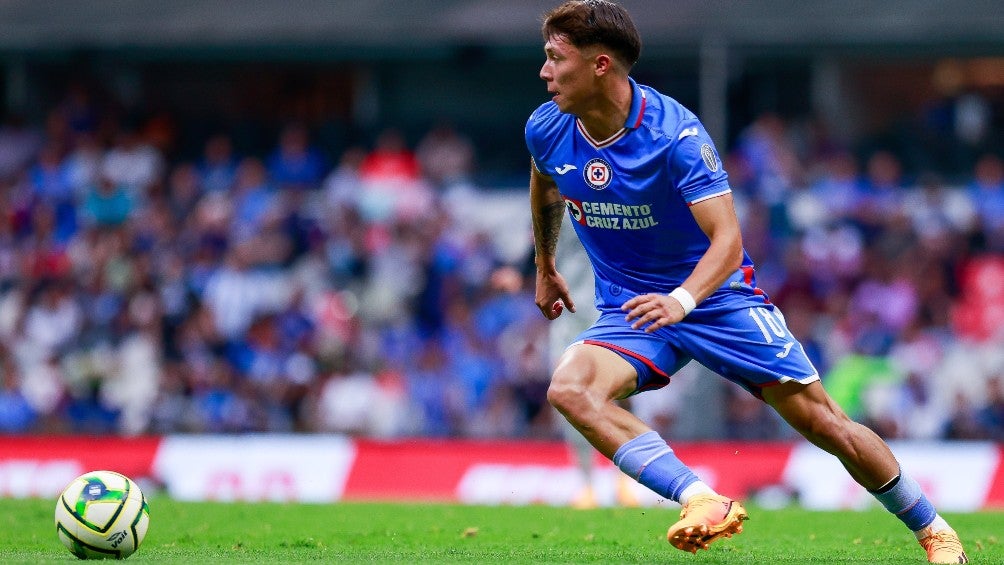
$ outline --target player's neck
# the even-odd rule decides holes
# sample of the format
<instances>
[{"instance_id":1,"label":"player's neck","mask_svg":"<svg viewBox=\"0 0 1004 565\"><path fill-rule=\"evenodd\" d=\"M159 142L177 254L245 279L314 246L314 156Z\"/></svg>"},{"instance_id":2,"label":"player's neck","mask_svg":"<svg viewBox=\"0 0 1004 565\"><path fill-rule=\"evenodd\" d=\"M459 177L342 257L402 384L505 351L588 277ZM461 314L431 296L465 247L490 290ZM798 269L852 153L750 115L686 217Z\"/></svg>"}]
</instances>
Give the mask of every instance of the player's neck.
<instances>
[{"instance_id":1,"label":"player's neck","mask_svg":"<svg viewBox=\"0 0 1004 565\"><path fill-rule=\"evenodd\" d=\"M623 128L631 108L633 92L629 82L625 79L622 81L618 81L610 88L603 91L595 100L590 109L578 115L580 122L592 138L602 140L612 136Z\"/></svg>"}]
</instances>

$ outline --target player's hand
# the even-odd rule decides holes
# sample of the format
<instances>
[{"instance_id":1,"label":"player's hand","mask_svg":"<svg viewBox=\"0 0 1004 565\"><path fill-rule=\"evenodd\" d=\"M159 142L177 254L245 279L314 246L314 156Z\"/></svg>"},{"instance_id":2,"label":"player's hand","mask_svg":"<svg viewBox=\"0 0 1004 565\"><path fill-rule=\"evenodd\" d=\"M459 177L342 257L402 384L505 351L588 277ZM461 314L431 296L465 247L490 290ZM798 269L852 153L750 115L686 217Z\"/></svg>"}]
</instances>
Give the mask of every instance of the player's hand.
<instances>
[{"instance_id":1,"label":"player's hand","mask_svg":"<svg viewBox=\"0 0 1004 565\"><path fill-rule=\"evenodd\" d=\"M556 272L548 274L538 270L536 280L535 303L547 320L553 320L560 316L566 306L571 312L575 313L575 306L570 296L567 284L562 276Z\"/></svg>"},{"instance_id":2,"label":"player's hand","mask_svg":"<svg viewBox=\"0 0 1004 565\"><path fill-rule=\"evenodd\" d=\"M627 312L626 321L634 321L631 328L638 329L644 327L647 334L659 329L677 323L685 317L683 306L674 298L664 294L650 293L633 297L623 304L621 309Z\"/></svg>"}]
</instances>

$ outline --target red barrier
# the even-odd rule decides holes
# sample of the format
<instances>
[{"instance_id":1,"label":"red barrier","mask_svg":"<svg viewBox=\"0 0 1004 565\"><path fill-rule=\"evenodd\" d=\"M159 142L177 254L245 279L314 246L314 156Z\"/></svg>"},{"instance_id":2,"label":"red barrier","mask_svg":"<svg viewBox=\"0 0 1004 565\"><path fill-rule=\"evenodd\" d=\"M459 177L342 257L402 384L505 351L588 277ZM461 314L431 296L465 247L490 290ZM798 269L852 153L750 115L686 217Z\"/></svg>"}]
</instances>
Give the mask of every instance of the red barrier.
<instances>
[{"instance_id":1,"label":"red barrier","mask_svg":"<svg viewBox=\"0 0 1004 565\"><path fill-rule=\"evenodd\" d=\"M110 469L138 479L151 478L164 484L168 494L182 500L290 500L329 502L345 499L435 501L480 504L571 504L584 486L566 444L560 442L440 440L377 441L333 436L252 435L248 436L171 436L163 438L75 437L7 437L0 440L0 497L55 497L70 480L87 470ZM721 443L674 443L674 450L703 480L721 492L745 498L768 486L795 492L809 508L859 508L875 504L832 457L805 443ZM969 511L984 508L1004 508L1004 447L984 442L929 444L896 443L894 449L906 469L919 479L941 509L948 511ZM662 504L656 495L625 478L608 460L598 456L593 485L601 504L618 504L626 488L639 505Z\"/></svg>"},{"instance_id":2,"label":"red barrier","mask_svg":"<svg viewBox=\"0 0 1004 565\"><path fill-rule=\"evenodd\" d=\"M475 465L505 464L514 466L533 465L564 467L572 465L567 446L553 442L525 442L441 440L416 440L388 442L356 440L356 460L346 484L344 495L346 499L391 499L456 501L458 487L464 476Z\"/></svg>"},{"instance_id":3,"label":"red barrier","mask_svg":"<svg viewBox=\"0 0 1004 565\"><path fill-rule=\"evenodd\" d=\"M984 504L985 507L992 508L1004 509L1004 446L1000 446L999 451L999 459L995 474L991 482Z\"/></svg>"},{"instance_id":4,"label":"red barrier","mask_svg":"<svg viewBox=\"0 0 1004 565\"><path fill-rule=\"evenodd\" d=\"M0 497L56 496L74 478L85 472L100 469L112 470L134 478L150 477L153 462L161 442L160 437L136 438L73 436L30 436L26 437L5 437L0 440Z\"/></svg>"}]
</instances>

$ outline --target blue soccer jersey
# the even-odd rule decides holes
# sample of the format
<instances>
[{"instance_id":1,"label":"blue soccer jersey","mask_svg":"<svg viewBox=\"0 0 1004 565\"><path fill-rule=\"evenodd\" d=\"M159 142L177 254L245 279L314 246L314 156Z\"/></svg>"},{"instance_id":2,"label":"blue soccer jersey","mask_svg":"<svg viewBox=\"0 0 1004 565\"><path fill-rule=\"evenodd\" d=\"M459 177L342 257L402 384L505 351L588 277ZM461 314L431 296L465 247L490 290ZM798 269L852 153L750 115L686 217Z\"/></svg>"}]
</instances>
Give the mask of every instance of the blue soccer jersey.
<instances>
[{"instance_id":1,"label":"blue soccer jersey","mask_svg":"<svg viewBox=\"0 0 1004 565\"><path fill-rule=\"evenodd\" d=\"M576 232L590 256L596 276L598 307L618 307L626 300L621 291L636 294L651 292L668 293L683 282L709 247L709 241L690 212L689 205L730 192L727 175L710 137L695 115L673 99L631 80L634 98L625 126L607 140L594 140L574 115L562 113L554 102L543 103L529 118L526 128L526 141L536 169L555 180L575 225ZM743 266L753 266L744 251Z\"/></svg>"},{"instance_id":2,"label":"blue soccer jersey","mask_svg":"<svg viewBox=\"0 0 1004 565\"><path fill-rule=\"evenodd\" d=\"M631 297L647 293L669 293L689 276L711 243L688 208L695 203L731 192L715 146L695 115L673 99L630 80L634 95L625 127L606 140L594 140L574 115L562 113L552 101L542 105L528 118L525 139L537 170L555 181L593 266L600 320L578 336L576 342L602 346L618 353L636 369L638 376L636 392L664 386L675 371L693 359L758 395L761 388L792 380L808 383L820 378L796 338L789 333L782 315L757 286L752 262L744 250L741 267L681 322L650 332L632 328L619 307Z\"/></svg>"}]
</instances>

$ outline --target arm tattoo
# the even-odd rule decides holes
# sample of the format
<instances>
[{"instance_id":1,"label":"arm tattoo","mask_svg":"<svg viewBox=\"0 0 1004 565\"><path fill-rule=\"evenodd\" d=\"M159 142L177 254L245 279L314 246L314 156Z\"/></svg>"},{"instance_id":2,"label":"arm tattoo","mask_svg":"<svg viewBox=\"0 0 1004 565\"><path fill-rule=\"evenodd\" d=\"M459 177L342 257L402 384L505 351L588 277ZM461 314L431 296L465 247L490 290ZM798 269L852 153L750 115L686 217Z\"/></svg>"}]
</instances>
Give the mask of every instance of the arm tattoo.
<instances>
[{"instance_id":1,"label":"arm tattoo","mask_svg":"<svg viewBox=\"0 0 1004 565\"><path fill-rule=\"evenodd\" d=\"M565 206L560 200L546 205L534 211L533 216L533 227L536 251L537 255L553 256L556 251L558 238Z\"/></svg>"}]
</instances>

